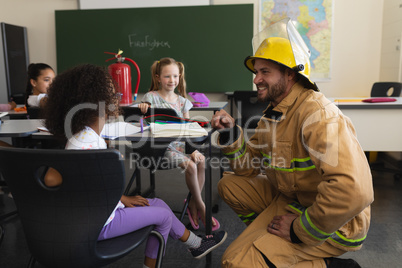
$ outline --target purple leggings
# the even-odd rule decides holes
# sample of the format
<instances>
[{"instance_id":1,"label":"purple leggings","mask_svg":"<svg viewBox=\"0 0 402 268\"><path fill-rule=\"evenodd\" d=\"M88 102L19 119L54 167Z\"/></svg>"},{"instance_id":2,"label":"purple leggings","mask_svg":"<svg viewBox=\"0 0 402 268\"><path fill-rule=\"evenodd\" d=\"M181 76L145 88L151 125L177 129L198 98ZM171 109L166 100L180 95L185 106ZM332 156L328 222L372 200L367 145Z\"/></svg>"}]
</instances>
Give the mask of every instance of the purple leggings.
<instances>
[{"instance_id":1,"label":"purple leggings","mask_svg":"<svg viewBox=\"0 0 402 268\"><path fill-rule=\"evenodd\" d=\"M165 240L165 244L166 246L169 234L175 241L184 235L185 227L174 214L168 205L160 199L155 198L153 199L148 199L149 206L141 207L127 207L116 210L114 218L108 225L104 226L99 236L98 240L102 240L111 238L126 234L140 229L149 225L155 225L155 230L161 233ZM145 256L146 256L152 259L156 259L159 245L158 241L155 237L151 236L148 239L145 252Z\"/></svg>"}]
</instances>

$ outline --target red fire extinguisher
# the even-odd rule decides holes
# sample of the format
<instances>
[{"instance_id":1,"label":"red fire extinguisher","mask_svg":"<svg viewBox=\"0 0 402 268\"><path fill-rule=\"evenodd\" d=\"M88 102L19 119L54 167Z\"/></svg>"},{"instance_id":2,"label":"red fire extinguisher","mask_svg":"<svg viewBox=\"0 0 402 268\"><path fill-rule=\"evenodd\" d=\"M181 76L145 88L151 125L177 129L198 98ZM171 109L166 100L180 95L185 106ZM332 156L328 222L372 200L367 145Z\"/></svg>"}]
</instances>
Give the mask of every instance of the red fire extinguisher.
<instances>
[{"instance_id":1,"label":"red fire extinguisher","mask_svg":"<svg viewBox=\"0 0 402 268\"><path fill-rule=\"evenodd\" d=\"M120 49L118 53L105 52L105 53L114 55L116 56L107 60L105 62L116 58L117 62L114 63L108 66L108 70L113 79L117 84L119 92L121 96L120 104L132 104L132 100L131 73L131 69L129 65L124 63L125 60L129 61L136 67L137 73L137 79L134 97L134 101L136 100L140 81L140 70L136 62L131 59L120 56L124 52Z\"/></svg>"}]
</instances>

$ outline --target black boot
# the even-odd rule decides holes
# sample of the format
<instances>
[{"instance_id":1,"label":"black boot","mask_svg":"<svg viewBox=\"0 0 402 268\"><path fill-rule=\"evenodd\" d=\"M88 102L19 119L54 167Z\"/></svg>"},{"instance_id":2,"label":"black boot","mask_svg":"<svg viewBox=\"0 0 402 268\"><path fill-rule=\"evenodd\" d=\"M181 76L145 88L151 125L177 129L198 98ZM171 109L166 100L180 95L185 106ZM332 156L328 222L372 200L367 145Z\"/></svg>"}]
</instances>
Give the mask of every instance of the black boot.
<instances>
[{"instance_id":1,"label":"black boot","mask_svg":"<svg viewBox=\"0 0 402 268\"><path fill-rule=\"evenodd\" d=\"M329 265L326 266L329 268L361 268L361 267L355 260L351 259L332 258L326 258L325 260L327 264L329 261Z\"/></svg>"}]
</instances>

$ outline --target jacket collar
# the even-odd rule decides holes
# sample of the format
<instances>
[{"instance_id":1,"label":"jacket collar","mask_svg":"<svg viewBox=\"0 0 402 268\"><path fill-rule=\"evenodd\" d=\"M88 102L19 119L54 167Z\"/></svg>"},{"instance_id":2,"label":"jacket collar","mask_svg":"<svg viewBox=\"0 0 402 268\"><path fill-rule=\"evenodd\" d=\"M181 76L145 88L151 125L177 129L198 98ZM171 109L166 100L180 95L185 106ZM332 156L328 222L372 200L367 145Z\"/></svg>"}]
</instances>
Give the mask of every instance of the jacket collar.
<instances>
[{"instance_id":1,"label":"jacket collar","mask_svg":"<svg viewBox=\"0 0 402 268\"><path fill-rule=\"evenodd\" d=\"M293 105L296 101L298 97L305 89L300 82L297 82L297 83L293 85L288 95L275 107L273 107L270 103L268 106L266 110L265 109L264 117L265 117L274 121L279 121L277 122L284 120L289 107Z\"/></svg>"}]
</instances>

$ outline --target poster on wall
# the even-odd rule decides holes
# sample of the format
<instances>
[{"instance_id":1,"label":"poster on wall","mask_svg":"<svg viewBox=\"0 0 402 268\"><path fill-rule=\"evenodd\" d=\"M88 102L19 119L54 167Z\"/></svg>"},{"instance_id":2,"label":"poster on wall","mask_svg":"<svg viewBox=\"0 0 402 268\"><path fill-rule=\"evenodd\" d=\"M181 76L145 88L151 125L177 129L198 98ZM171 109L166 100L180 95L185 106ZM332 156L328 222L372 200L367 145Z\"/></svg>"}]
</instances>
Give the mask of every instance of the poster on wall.
<instances>
[{"instance_id":1,"label":"poster on wall","mask_svg":"<svg viewBox=\"0 0 402 268\"><path fill-rule=\"evenodd\" d=\"M286 17L290 17L311 52L310 60L311 62L311 79L316 82L319 81L328 81L330 78L331 52L331 48L333 17L333 0L261 0L260 9L260 30Z\"/></svg>"},{"instance_id":2,"label":"poster on wall","mask_svg":"<svg viewBox=\"0 0 402 268\"><path fill-rule=\"evenodd\" d=\"M127 8L132 8L155 7L180 6L194 6L209 5L211 0L189 0L185 1L179 0L168 0L170 1L164 0L112 0L114 1L108 0L78 0L79 9L104 9Z\"/></svg>"}]
</instances>

